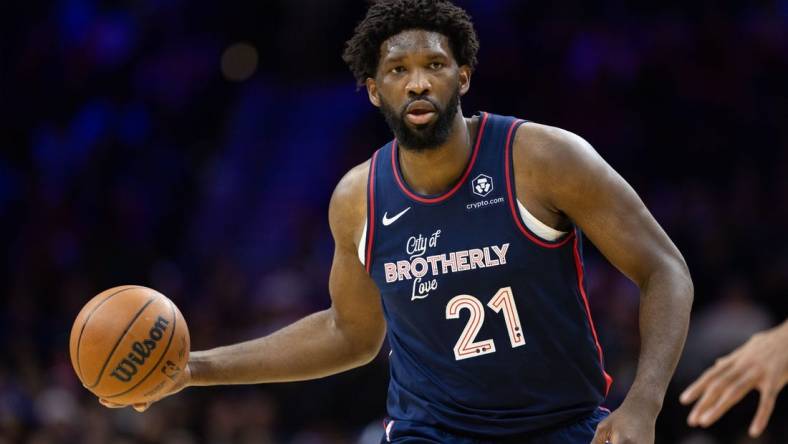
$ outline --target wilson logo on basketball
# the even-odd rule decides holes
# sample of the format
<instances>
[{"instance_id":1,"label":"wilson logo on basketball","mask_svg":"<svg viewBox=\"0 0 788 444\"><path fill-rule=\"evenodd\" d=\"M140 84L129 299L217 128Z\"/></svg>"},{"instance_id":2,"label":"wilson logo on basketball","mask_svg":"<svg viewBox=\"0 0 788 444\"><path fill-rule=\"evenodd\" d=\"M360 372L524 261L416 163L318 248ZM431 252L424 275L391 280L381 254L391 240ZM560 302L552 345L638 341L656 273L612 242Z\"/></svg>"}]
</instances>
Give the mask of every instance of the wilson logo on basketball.
<instances>
[{"instance_id":1,"label":"wilson logo on basketball","mask_svg":"<svg viewBox=\"0 0 788 444\"><path fill-rule=\"evenodd\" d=\"M121 360L110 375L122 382L129 382L138 371L138 366L142 366L155 348L157 347L157 343L162 339L169 323L169 322L160 315L148 333L149 338L142 341L136 341L131 345L131 350L126 357Z\"/></svg>"}]
</instances>

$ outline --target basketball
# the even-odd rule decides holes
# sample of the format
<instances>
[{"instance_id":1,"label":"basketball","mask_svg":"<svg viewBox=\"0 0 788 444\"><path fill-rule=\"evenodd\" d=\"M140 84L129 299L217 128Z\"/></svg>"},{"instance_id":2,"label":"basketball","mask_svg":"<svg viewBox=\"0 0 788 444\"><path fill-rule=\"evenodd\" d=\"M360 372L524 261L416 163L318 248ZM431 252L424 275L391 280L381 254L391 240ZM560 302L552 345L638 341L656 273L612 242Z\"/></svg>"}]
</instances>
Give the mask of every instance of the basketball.
<instances>
[{"instance_id":1,"label":"basketball","mask_svg":"<svg viewBox=\"0 0 788 444\"><path fill-rule=\"evenodd\" d=\"M143 286L128 285L116 287L103 291L88 302L79 313L73 325L70 336L70 354L73 367L78 377L86 388L97 396L118 404L144 403L157 400L162 391L174 384L179 374L189 361L190 337L184 318L174 303L161 293Z\"/></svg>"}]
</instances>

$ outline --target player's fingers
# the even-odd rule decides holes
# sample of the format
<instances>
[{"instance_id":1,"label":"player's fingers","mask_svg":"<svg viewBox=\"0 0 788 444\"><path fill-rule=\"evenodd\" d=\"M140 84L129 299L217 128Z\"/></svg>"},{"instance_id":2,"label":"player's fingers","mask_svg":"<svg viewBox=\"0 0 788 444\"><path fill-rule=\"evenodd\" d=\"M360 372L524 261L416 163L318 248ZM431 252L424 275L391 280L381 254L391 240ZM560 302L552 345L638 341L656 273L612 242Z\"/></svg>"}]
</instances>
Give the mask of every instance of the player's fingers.
<instances>
[{"instance_id":1,"label":"player's fingers","mask_svg":"<svg viewBox=\"0 0 788 444\"><path fill-rule=\"evenodd\" d=\"M777 391L772 389L761 390L758 409L749 429L749 433L751 437L755 438L761 435L767 425L774 408L777 394Z\"/></svg>"},{"instance_id":2,"label":"player's fingers","mask_svg":"<svg viewBox=\"0 0 788 444\"><path fill-rule=\"evenodd\" d=\"M700 425L700 419L716 402L722 394L725 389L738 375L737 369L731 369L725 373L716 375L705 388L700 398L696 403L689 415L687 421L690 426L695 426Z\"/></svg>"},{"instance_id":3,"label":"player's fingers","mask_svg":"<svg viewBox=\"0 0 788 444\"><path fill-rule=\"evenodd\" d=\"M708 410L719 397L720 395L722 386L718 384L709 387L703 394L694 406L688 416L687 421L688 425L694 427L700 425L700 418L707 413Z\"/></svg>"},{"instance_id":4,"label":"player's fingers","mask_svg":"<svg viewBox=\"0 0 788 444\"><path fill-rule=\"evenodd\" d=\"M141 413L145 411L149 408L151 404L149 403L136 403L138 404L133 404L132 406L136 411Z\"/></svg>"},{"instance_id":5,"label":"player's fingers","mask_svg":"<svg viewBox=\"0 0 788 444\"><path fill-rule=\"evenodd\" d=\"M591 444L605 444L608 440L610 433L610 427L607 419L600 422L597 426L595 434Z\"/></svg>"},{"instance_id":6,"label":"player's fingers","mask_svg":"<svg viewBox=\"0 0 788 444\"><path fill-rule=\"evenodd\" d=\"M99 403L106 407L111 408L121 408L126 407L126 405L120 404L115 403L104 399L103 398L99 398Z\"/></svg>"},{"instance_id":7,"label":"player's fingers","mask_svg":"<svg viewBox=\"0 0 788 444\"><path fill-rule=\"evenodd\" d=\"M715 365L705 371L701 376L682 392L680 396L680 402L686 405L696 400L703 392L707 386L711 383L723 372L731 365L731 358L727 356L717 360Z\"/></svg>"},{"instance_id":8,"label":"player's fingers","mask_svg":"<svg viewBox=\"0 0 788 444\"><path fill-rule=\"evenodd\" d=\"M702 427L707 427L715 422L735 404L743 398L748 392L754 388L755 384L755 379L753 373L746 373L729 385L725 387L722 393L713 405L704 411L700 412L699 423Z\"/></svg>"}]
</instances>

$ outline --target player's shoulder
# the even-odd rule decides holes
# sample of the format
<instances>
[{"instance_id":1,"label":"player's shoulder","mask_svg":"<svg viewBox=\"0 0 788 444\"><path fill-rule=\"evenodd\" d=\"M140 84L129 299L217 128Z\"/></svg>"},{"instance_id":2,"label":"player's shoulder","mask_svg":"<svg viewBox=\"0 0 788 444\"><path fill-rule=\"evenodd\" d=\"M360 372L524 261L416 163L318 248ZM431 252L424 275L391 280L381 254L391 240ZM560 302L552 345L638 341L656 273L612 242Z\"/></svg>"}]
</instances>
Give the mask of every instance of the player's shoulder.
<instances>
[{"instance_id":1,"label":"player's shoulder","mask_svg":"<svg viewBox=\"0 0 788 444\"><path fill-rule=\"evenodd\" d=\"M345 210L362 206L360 213L365 215L367 184L371 160L369 159L364 162L357 165L350 169L340 180L334 190L331 201L331 206L335 206Z\"/></svg>"},{"instance_id":2,"label":"player's shoulder","mask_svg":"<svg viewBox=\"0 0 788 444\"><path fill-rule=\"evenodd\" d=\"M333 192L329 206L329 222L333 233L337 239L354 240L360 232L366 219L367 191L368 176L371 162L369 159L364 162L350 169L340 180Z\"/></svg>"},{"instance_id":3,"label":"player's shoulder","mask_svg":"<svg viewBox=\"0 0 788 444\"><path fill-rule=\"evenodd\" d=\"M541 175L559 172L564 175L573 168L581 168L590 162L595 162L599 160L599 156L593 148L585 139L574 133L558 127L531 122L519 126L515 135L513 150L515 157L514 167L518 169L525 168Z\"/></svg>"}]
</instances>

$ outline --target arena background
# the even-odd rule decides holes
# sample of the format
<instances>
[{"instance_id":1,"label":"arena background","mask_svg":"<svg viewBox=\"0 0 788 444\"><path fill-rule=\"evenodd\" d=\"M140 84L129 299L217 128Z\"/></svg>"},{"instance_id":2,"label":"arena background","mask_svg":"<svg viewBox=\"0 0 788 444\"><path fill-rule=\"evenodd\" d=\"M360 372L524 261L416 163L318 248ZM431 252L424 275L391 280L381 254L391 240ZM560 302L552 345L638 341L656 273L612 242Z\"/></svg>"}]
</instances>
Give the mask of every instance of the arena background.
<instances>
[{"instance_id":1,"label":"arena background","mask_svg":"<svg viewBox=\"0 0 788 444\"><path fill-rule=\"evenodd\" d=\"M0 203L3 254L0 332L0 443L180 443L373 443L380 438L388 373L385 351L369 366L316 382L190 389L142 413L106 410L78 383L67 358L68 331L82 304L102 289L130 282L155 287L172 298L183 311L191 329L193 349L202 349L262 335L329 304L326 283L333 248L326 217L330 193L342 174L390 138L390 132L340 59L341 49L365 11L365 2L308 0L233 2L55 0L51 2L5 2L2 13ZM632 184L685 255L695 281L696 296L690 336L657 425L657 443L788 443L788 396L782 395L765 436L757 442L744 437L758 397L753 394L708 431L692 431L684 423L688 409L678 405L677 394L713 360L788 315L788 0L668 2L479 0L459 2L474 18L481 41L480 63L463 105L466 115L484 109L566 128L585 137ZM616 408L632 380L638 350L637 289L589 247L587 262L591 305L615 385L606 405Z\"/></svg>"}]
</instances>

